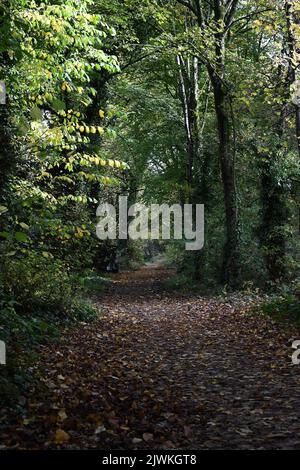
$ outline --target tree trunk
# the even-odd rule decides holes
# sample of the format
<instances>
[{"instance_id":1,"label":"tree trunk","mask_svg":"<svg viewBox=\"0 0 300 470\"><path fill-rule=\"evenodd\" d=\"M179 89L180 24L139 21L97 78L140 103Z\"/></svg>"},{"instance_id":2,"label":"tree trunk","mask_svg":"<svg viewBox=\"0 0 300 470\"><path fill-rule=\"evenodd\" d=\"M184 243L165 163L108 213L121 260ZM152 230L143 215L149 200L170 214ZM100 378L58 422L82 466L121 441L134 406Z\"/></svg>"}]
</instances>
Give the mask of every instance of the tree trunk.
<instances>
[{"instance_id":1,"label":"tree trunk","mask_svg":"<svg viewBox=\"0 0 300 470\"><path fill-rule=\"evenodd\" d=\"M294 0L290 0L285 2L286 21L288 33L288 38L289 62L289 68L290 82L295 85L295 96L293 102L295 109L296 132L297 142L297 147L300 156L300 89L299 91L300 84L300 80L298 58L298 54L300 54L300 39L296 35L293 27L300 24L300 17L299 13L295 13L295 9L296 3Z\"/></svg>"},{"instance_id":2,"label":"tree trunk","mask_svg":"<svg viewBox=\"0 0 300 470\"><path fill-rule=\"evenodd\" d=\"M237 289L240 285L240 242L239 223L238 204L236 186L235 161L235 133L231 132L234 125L230 100L231 98L227 87L225 78L226 60L226 45L227 35L226 28L221 29L214 34L216 63L213 66L210 62L207 65L214 93L215 108L218 128L219 140L219 154L223 186L226 224L226 239L224 247L222 278L223 283L227 284L230 288ZM219 30L221 22L228 26L233 18L237 6L238 0L231 0L228 4L228 9L227 14L223 3L219 0L214 0L213 5L215 25Z\"/></svg>"},{"instance_id":3,"label":"tree trunk","mask_svg":"<svg viewBox=\"0 0 300 470\"><path fill-rule=\"evenodd\" d=\"M182 56L178 55L177 58L177 62L179 70L179 94L183 111L186 136L187 162L186 178L189 189L189 193L187 198L189 203L193 203L194 181L194 165L198 160L200 152L200 137L199 114L199 83L199 66L198 59L194 57L184 60Z\"/></svg>"},{"instance_id":4,"label":"tree trunk","mask_svg":"<svg viewBox=\"0 0 300 470\"><path fill-rule=\"evenodd\" d=\"M259 233L260 241L270 280L276 282L285 278L287 274L286 257L286 248L287 242L286 227L289 221L290 213L287 201L287 194L286 187L278 182L278 177L276 177L276 166L283 164L284 156L282 145L284 137L289 108L289 76L281 78L279 74L278 81L282 80L285 85L285 93L283 96L283 100L280 117L274 126L275 132L275 140L278 142L274 150L261 155L257 155L261 170L261 203L262 207L261 222Z\"/></svg>"},{"instance_id":5,"label":"tree trunk","mask_svg":"<svg viewBox=\"0 0 300 470\"><path fill-rule=\"evenodd\" d=\"M7 183L8 176L15 164L15 156L13 150L11 135L10 122L11 112L9 106L10 102L7 96L3 97L3 102L0 106L0 197L2 196L5 184ZM7 73L12 65L13 59L11 59L7 51L9 47L7 40L7 38L3 38L4 43L2 51L0 53L0 81L5 82ZM0 6L0 31L10 30L11 23L10 8L10 2L3 2Z\"/></svg>"},{"instance_id":6,"label":"tree trunk","mask_svg":"<svg viewBox=\"0 0 300 470\"><path fill-rule=\"evenodd\" d=\"M215 106L218 127L219 139L219 152L222 178L224 194L225 211L226 219L226 240L224 248L224 257L222 275L222 281L234 289L239 286L240 274L240 264L239 260L240 256L239 249L239 225L237 199L235 169L234 155L231 147L230 112L229 98L226 91L218 79L212 76L212 83L214 92Z\"/></svg>"},{"instance_id":7,"label":"tree trunk","mask_svg":"<svg viewBox=\"0 0 300 470\"><path fill-rule=\"evenodd\" d=\"M276 282L286 276L286 264L285 260L286 254L286 242L285 227L288 217L288 210L286 204L286 194L284 189L277 184L272 175L273 171L272 165L277 155L266 155L264 159L265 160L261 178L261 193L262 215L262 224L259 233L261 245L263 252L269 277L271 281Z\"/></svg>"},{"instance_id":8,"label":"tree trunk","mask_svg":"<svg viewBox=\"0 0 300 470\"><path fill-rule=\"evenodd\" d=\"M9 111L6 104L0 104L0 196L2 196L4 187L7 180L8 175L13 167L14 160L11 142L11 137L9 129Z\"/></svg>"},{"instance_id":9,"label":"tree trunk","mask_svg":"<svg viewBox=\"0 0 300 470\"><path fill-rule=\"evenodd\" d=\"M216 116L217 118L219 138L219 154L223 184L226 224L226 240L224 248L224 259L222 276L222 280L232 288L238 288L240 283L239 219L235 175L235 154L234 149L235 143L231 145L235 138L231 133L231 121L230 98L229 93L225 86L225 67L226 63L225 56L226 42L231 23L235 15L238 4L238 0L229 0L226 2L219 0L212 0L209 4L205 22L205 11L200 0L189 1L183 0L176 0L182 5L189 9L196 18L199 28L202 33L207 33L207 27L206 22L209 23L212 14L216 29L212 34L215 46L215 60L211 60L201 57L199 58L206 67L209 74L214 92ZM223 25L222 30L220 30L220 25Z\"/></svg>"},{"instance_id":10,"label":"tree trunk","mask_svg":"<svg viewBox=\"0 0 300 470\"><path fill-rule=\"evenodd\" d=\"M195 221L196 211L196 204L202 203L206 205L208 197L204 189L204 181L207 169L203 164L202 159L201 150L202 130L201 129L199 103L200 98L199 85L199 60L195 57L188 59L188 64L178 55L177 62L179 67L180 87L180 96L184 117L186 136L187 162L187 169L186 176L189 189L188 195L185 197L182 206L188 199L188 203L193 204L193 216ZM205 260L205 247L203 249L194 253L190 262L193 266L193 275L196 280L201 281L204 279ZM202 127L204 127L206 111L205 109L202 121ZM201 168L202 172L197 171ZM207 94L210 91L208 87Z\"/></svg>"}]
</instances>

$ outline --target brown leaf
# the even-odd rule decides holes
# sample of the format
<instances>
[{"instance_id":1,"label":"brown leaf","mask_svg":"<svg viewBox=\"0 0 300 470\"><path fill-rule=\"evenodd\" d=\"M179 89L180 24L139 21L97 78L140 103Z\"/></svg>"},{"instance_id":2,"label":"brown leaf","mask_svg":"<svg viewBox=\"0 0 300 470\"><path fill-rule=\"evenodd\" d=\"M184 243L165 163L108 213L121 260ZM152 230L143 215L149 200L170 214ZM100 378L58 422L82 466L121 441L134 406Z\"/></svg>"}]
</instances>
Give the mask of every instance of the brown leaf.
<instances>
[{"instance_id":1,"label":"brown leaf","mask_svg":"<svg viewBox=\"0 0 300 470\"><path fill-rule=\"evenodd\" d=\"M166 441L162 446L163 449L174 449L176 447L174 443L171 441Z\"/></svg>"},{"instance_id":2,"label":"brown leaf","mask_svg":"<svg viewBox=\"0 0 300 470\"><path fill-rule=\"evenodd\" d=\"M184 426L184 434L187 438L191 437L193 433L191 427L189 426Z\"/></svg>"},{"instance_id":3,"label":"brown leaf","mask_svg":"<svg viewBox=\"0 0 300 470\"><path fill-rule=\"evenodd\" d=\"M70 439L70 435L68 433L61 429L58 429L55 434L55 442L58 444L60 444L68 442Z\"/></svg>"},{"instance_id":4,"label":"brown leaf","mask_svg":"<svg viewBox=\"0 0 300 470\"><path fill-rule=\"evenodd\" d=\"M149 442L153 441L154 437L152 433L144 433L143 436L143 438L145 442Z\"/></svg>"}]
</instances>

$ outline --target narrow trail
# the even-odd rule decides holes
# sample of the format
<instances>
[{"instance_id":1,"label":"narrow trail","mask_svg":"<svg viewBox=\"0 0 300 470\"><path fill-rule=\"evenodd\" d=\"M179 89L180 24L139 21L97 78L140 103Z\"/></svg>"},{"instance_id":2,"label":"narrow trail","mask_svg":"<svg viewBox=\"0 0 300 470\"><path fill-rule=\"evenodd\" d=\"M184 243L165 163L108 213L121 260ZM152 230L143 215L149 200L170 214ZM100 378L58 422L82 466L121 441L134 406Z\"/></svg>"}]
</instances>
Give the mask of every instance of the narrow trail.
<instances>
[{"instance_id":1,"label":"narrow trail","mask_svg":"<svg viewBox=\"0 0 300 470\"><path fill-rule=\"evenodd\" d=\"M225 301L178 294L164 290L164 281L173 273L153 265L133 273L117 274L109 291L97 299L104 314L96 322L79 325L72 333L67 334L60 345L44 348L40 363L36 366L44 391L31 390L24 399L22 416L8 426L3 419L0 423L0 443L5 447L25 448L114 449L300 449L300 366L291 365L291 339L298 335L291 327L288 331L267 318L248 316L249 299L238 297Z\"/></svg>"}]
</instances>

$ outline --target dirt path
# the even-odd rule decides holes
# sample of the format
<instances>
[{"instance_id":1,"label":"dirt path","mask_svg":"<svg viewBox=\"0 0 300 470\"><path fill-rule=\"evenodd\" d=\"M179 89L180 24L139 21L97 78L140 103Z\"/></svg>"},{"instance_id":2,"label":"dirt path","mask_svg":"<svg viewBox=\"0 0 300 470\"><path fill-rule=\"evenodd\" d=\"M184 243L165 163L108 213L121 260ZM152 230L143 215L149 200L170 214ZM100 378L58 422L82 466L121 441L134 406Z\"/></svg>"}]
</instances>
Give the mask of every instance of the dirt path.
<instances>
[{"instance_id":1,"label":"dirt path","mask_svg":"<svg viewBox=\"0 0 300 470\"><path fill-rule=\"evenodd\" d=\"M245 311L250 299L236 300L231 302L180 295L163 290L163 280L172 274L157 267L148 267L136 273L117 275L111 290L99 299L104 315L95 323L81 325L63 340L59 348L47 348L39 365L40 374L45 390L42 396L33 389L24 400L22 417L15 425L1 425L0 436L2 446L22 448L174 449L269 449L273 448L300 449L300 366L291 366L291 338L296 336L296 331L285 331L268 319L249 316Z\"/></svg>"}]
</instances>

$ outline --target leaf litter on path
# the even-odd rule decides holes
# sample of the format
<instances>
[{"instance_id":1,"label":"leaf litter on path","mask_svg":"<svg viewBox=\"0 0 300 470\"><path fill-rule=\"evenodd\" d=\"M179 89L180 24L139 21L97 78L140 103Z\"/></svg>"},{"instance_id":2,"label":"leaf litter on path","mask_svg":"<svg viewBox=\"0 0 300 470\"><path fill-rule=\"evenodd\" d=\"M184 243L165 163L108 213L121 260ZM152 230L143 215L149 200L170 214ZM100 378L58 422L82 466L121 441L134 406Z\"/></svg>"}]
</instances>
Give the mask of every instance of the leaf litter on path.
<instances>
[{"instance_id":1,"label":"leaf litter on path","mask_svg":"<svg viewBox=\"0 0 300 470\"><path fill-rule=\"evenodd\" d=\"M74 330L65 335L60 344L44 347L34 371L39 383L14 410L0 410L0 448L36 449L257 449L300 449L299 395L300 369L291 365L290 338L298 336L293 327L285 329L268 318L248 315L248 308L255 300L238 295L226 299L201 297L164 290L164 282L173 272L161 268L147 267L138 272L119 274L108 291L96 300L104 313L94 322L81 324Z\"/></svg>"}]
</instances>

